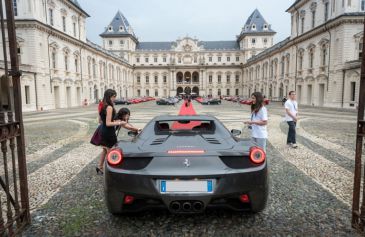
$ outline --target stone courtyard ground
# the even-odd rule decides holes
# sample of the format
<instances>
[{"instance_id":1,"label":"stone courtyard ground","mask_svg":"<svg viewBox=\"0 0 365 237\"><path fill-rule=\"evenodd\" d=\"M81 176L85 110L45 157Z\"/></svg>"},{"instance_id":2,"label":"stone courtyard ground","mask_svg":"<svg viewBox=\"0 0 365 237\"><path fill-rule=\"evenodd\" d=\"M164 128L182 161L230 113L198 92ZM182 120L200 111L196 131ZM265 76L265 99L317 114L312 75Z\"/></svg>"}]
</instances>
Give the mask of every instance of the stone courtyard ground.
<instances>
[{"instance_id":1,"label":"stone courtyard ground","mask_svg":"<svg viewBox=\"0 0 365 237\"><path fill-rule=\"evenodd\" d=\"M24 231L23 236L355 236L359 235L351 228L351 206L353 182L356 112L311 108L300 108L300 121L298 131L298 149L289 149L285 146L287 126L283 121L283 108L280 103L268 105L269 117L269 135L268 156L270 180L270 192L268 204L264 211L255 215L216 210L208 210L205 214L187 216L173 215L165 211L144 213L135 215L115 216L109 214L103 200L103 177L96 175L95 169L101 149L88 143L97 125L96 105L84 108L66 109L36 113L28 113L24 115L32 224ZM248 136L248 131L243 125L243 121L250 118L249 107L224 101L221 105L204 106L194 102L194 107L198 114L208 114L216 116L230 129L237 128L243 130L243 136ZM158 106L153 102L128 106L132 112L130 123L142 128L153 116L167 113L177 114L180 106ZM119 139L131 139L122 131Z\"/></svg>"}]
</instances>

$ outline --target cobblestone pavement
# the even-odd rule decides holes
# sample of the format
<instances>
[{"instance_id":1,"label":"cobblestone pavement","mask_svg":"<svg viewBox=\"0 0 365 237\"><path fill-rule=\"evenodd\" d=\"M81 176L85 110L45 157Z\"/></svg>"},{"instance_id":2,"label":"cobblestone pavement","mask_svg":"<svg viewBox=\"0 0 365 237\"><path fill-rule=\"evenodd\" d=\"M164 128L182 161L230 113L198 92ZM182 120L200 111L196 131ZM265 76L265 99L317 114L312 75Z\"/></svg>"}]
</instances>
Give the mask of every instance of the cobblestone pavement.
<instances>
[{"instance_id":1,"label":"cobblestone pavement","mask_svg":"<svg viewBox=\"0 0 365 237\"><path fill-rule=\"evenodd\" d=\"M90 137L97 125L96 116L96 106L82 108L25 114L25 122L27 146L30 199L32 211L32 223L22 235L27 236L213 236L357 236L350 223L352 186L353 178L355 129L356 113L312 108L302 108L298 132L299 149L295 150L285 146L287 125L282 121L283 109L280 104L272 104L268 106L269 112L269 135L268 156L270 176L270 195L268 205L264 211L255 215L248 213L233 213L228 211L208 210L205 214L188 216L172 215L164 211L116 217L108 213L103 200L103 178L96 175L95 169L101 149L88 144ZM201 114L210 114L216 116L230 129L237 128L243 130L243 136L249 136L248 130L244 128L242 121L250 119L249 107L226 102L221 105L204 106L194 102L195 110ZM141 128L154 116L165 113L177 114L179 106L156 106L153 101L148 103L128 106L132 110L131 122ZM129 139L124 131L120 135L120 139Z\"/></svg>"}]
</instances>

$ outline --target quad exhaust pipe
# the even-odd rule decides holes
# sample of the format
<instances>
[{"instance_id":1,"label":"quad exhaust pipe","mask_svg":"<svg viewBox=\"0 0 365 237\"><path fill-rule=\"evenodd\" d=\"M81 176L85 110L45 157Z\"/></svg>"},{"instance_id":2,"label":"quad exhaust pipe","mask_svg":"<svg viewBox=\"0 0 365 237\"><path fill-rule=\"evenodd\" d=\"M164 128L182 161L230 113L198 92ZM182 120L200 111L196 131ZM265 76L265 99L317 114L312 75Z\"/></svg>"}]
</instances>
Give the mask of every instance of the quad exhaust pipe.
<instances>
[{"instance_id":1,"label":"quad exhaust pipe","mask_svg":"<svg viewBox=\"0 0 365 237\"><path fill-rule=\"evenodd\" d=\"M185 202L179 201L173 201L170 205L171 210L175 212L187 212L191 211L195 212L199 212L203 210L204 206L203 202L199 201L183 201Z\"/></svg>"},{"instance_id":2,"label":"quad exhaust pipe","mask_svg":"<svg viewBox=\"0 0 365 237\"><path fill-rule=\"evenodd\" d=\"M183 210L186 211L190 211L192 207L191 203L190 202L187 202L183 203Z\"/></svg>"},{"instance_id":3,"label":"quad exhaust pipe","mask_svg":"<svg viewBox=\"0 0 365 237\"><path fill-rule=\"evenodd\" d=\"M174 211L179 211L181 208L181 206L179 202L175 201L171 203L171 209Z\"/></svg>"},{"instance_id":4,"label":"quad exhaust pipe","mask_svg":"<svg viewBox=\"0 0 365 237\"><path fill-rule=\"evenodd\" d=\"M194 202L193 207L194 210L197 211L201 211L202 210L204 206L202 202L196 201L198 202Z\"/></svg>"}]
</instances>

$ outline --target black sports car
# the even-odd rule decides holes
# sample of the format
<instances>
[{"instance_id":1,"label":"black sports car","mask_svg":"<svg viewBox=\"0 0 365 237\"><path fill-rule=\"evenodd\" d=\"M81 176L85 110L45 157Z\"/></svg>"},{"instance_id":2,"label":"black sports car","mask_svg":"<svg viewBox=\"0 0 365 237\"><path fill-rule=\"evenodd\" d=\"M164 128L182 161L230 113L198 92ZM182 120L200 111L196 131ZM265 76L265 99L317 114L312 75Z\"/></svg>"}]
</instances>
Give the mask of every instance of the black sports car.
<instances>
[{"instance_id":1,"label":"black sports car","mask_svg":"<svg viewBox=\"0 0 365 237\"><path fill-rule=\"evenodd\" d=\"M175 103L173 100L164 98L162 99L160 99L156 100L156 104L159 105L174 105Z\"/></svg>"},{"instance_id":2,"label":"black sports car","mask_svg":"<svg viewBox=\"0 0 365 237\"><path fill-rule=\"evenodd\" d=\"M212 99L206 99L201 102L201 104L206 105L217 105L221 104L221 100L219 99L214 98Z\"/></svg>"},{"instance_id":3,"label":"black sports car","mask_svg":"<svg viewBox=\"0 0 365 237\"><path fill-rule=\"evenodd\" d=\"M217 207L227 208L237 211L249 211L258 212L264 209L267 201L268 191L268 176L266 156L265 152L247 140L236 137L241 134L239 130L228 131L222 123L213 116L175 116L167 115L156 117L148 123L141 133L137 135L130 141L121 141L112 149L108 152L105 164L105 196L107 207L111 213L116 214L127 212L136 212L154 208L166 208L174 213L196 213L203 212L206 208Z\"/></svg>"},{"instance_id":4,"label":"black sports car","mask_svg":"<svg viewBox=\"0 0 365 237\"><path fill-rule=\"evenodd\" d=\"M114 102L115 105L123 104L130 105L131 103L131 102L125 99L116 99Z\"/></svg>"}]
</instances>

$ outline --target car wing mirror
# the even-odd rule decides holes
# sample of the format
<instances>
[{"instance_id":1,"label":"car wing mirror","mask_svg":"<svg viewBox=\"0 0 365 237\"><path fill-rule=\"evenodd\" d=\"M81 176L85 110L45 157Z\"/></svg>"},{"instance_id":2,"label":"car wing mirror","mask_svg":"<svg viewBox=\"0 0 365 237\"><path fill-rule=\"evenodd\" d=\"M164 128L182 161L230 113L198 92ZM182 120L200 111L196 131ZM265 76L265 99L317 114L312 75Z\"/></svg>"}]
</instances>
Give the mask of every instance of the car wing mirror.
<instances>
[{"instance_id":1,"label":"car wing mirror","mask_svg":"<svg viewBox=\"0 0 365 237\"><path fill-rule=\"evenodd\" d=\"M134 131L128 131L128 136L135 137L138 133Z\"/></svg>"},{"instance_id":2,"label":"car wing mirror","mask_svg":"<svg viewBox=\"0 0 365 237\"><path fill-rule=\"evenodd\" d=\"M232 129L231 132L231 133L233 136L237 136L241 135L241 131L236 129Z\"/></svg>"}]
</instances>

